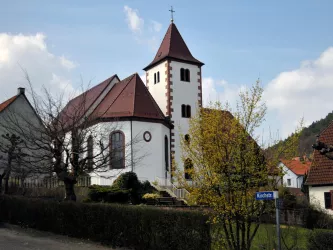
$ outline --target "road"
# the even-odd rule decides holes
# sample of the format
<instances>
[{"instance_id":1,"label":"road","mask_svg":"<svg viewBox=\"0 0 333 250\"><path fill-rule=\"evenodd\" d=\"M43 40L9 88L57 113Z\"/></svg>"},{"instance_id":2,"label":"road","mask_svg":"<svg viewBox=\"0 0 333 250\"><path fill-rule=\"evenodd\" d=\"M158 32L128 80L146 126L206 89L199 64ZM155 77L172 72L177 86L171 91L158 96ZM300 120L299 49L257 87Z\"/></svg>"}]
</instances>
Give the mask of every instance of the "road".
<instances>
[{"instance_id":1,"label":"road","mask_svg":"<svg viewBox=\"0 0 333 250\"><path fill-rule=\"evenodd\" d=\"M87 241L54 234L48 232L44 232L31 229L24 229L14 225L4 224L0 224L0 250L89 250L110 250L114 248L106 247L96 243ZM126 250L121 248L116 250Z\"/></svg>"}]
</instances>

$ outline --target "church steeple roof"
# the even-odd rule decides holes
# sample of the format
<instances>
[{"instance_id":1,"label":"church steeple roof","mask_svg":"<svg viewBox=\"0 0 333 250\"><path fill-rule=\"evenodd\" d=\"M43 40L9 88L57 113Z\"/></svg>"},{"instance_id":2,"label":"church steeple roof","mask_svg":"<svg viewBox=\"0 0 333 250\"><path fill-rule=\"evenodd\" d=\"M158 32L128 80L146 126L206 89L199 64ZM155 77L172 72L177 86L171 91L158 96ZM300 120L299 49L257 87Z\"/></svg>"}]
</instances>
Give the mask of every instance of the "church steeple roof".
<instances>
[{"instance_id":1,"label":"church steeple roof","mask_svg":"<svg viewBox=\"0 0 333 250\"><path fill-rule=\"evenodd\" d=\"M154 59L149 65L144 68L144 70L147 70L163 60L168 59L173 59L193 64L201 66L204 64L192 56L192 55L176 26L172 21L158 50Z\"/></svg>"}]
</instances>

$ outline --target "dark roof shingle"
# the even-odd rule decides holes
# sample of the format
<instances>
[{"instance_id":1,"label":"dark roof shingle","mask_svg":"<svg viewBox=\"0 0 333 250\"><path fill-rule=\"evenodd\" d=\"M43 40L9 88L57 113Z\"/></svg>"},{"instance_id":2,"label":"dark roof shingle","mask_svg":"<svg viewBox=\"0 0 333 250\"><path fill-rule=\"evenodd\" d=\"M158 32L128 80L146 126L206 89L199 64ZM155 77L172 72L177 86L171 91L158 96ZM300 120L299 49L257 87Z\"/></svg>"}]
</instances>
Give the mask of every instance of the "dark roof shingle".
<instances>
[{"instance_id":1,"label":"dark roof shingle","mask_svg":"<svg viewBox=\"0 0 333 250\"><path fill-rule=\"evenodd\" d=\"M144 68L144 70L147 70L163 60L168 58L173 59L178 59L178 60L194 64L201 66L204 64L192 56L192 55L186 44L183 39L175 24L171 23L158 50L154 59L149 65Z\"/></svg>"},{"instance_id":2,"label":"dark roof shingle","mask_svg":"<svg viewBox=\"0 0 333 250\"><path fill-rule=\"evenodd\" d=\"M111 90L96 108L91 115L91 119L106 118L134 117L147 118L152 119L165 120L165 116L152 96L142 81L138 74L134 74L115 84Z\"/></svg>"}]
</instances>

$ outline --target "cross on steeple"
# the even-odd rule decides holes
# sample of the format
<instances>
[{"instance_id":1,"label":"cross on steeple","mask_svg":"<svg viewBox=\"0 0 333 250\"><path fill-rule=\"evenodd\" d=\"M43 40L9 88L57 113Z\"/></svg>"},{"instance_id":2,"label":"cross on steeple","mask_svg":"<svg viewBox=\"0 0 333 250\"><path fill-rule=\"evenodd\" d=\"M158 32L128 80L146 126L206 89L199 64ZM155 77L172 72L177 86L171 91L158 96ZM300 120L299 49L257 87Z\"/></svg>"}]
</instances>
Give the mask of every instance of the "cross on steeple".
<instances>
[{"instance_id":1,"label":"cross on steeple","mask_svg":"<svg viewBox=\"0 0 333 250\"><path fill-rule=\"evenodd\" d=\"M170 10L169 10L171 13L171 22L175 21L174 20L173 18L173 14L175 11L174 12L172 5Z\"/></svg>"}]
</instances>

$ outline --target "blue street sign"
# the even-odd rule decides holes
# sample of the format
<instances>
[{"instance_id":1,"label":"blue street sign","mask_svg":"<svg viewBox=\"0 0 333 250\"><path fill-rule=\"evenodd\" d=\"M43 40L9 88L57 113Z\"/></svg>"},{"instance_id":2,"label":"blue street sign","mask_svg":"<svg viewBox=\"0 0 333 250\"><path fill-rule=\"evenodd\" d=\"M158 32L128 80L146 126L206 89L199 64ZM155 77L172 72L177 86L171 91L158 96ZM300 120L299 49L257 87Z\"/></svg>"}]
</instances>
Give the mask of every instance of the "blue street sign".
<instances>
[{"instance_id":1,"label":"blue street sign","mask_svg":"<svg viewBox=\"0 0 333 250\"><path fill-rule=\"evenodd\" d=\"M255 195L256 200L273 200L277 198L276 192L272 191L265 191L263 192L256 192L256 197Z\"/></svg>"}]
</instances>

